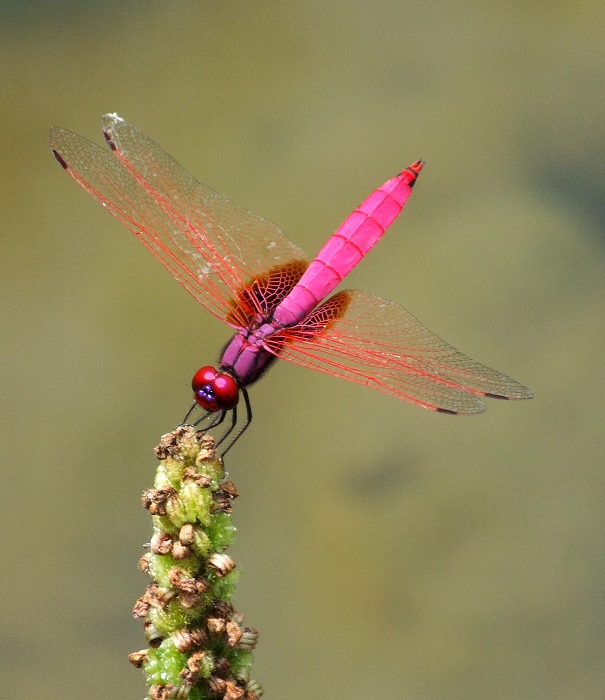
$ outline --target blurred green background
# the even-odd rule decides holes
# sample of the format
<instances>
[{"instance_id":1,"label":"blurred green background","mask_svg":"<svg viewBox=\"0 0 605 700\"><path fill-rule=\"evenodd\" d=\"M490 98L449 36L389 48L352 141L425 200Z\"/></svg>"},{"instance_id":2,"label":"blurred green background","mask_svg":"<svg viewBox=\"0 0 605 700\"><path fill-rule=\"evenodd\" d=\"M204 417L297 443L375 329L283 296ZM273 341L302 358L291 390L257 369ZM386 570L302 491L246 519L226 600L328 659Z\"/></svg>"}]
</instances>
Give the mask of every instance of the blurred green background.
<instances>
[{"instance_id":1,"label":"blurred green background","mask_svg":"<svg viewBox=\"0 0 605 700\"><path fill-rule=\"evenodd\" d=\"M532 387L538 398L526 403L489 402L487 414L459 419L428 412L339 380L280 363L252 391L254 425L229 456L230 475L242 493L233 515L240 533L233 555L244 572L235 603L261 635L254 666L269 698L395 698L423 700L604 698L605 692L603 394L605 283L604 239L605 207L605 7L590 1L511 2L366 0L151 2L4 2L0 5L2 333L2 605L0 609L0 694L7 698L143 697L143 676L126 662L126 654L144 646L141 625L129 618L132 605L147 583L135 566L151 527L138 495L151 484L156 464L152 448L181 418L190 403L189 378L200 365L214 361L229 331L188 296L137 241L62 172L45 145L48 127L60 125L100 142L99 116L113 110L143 130L210 186L272 221L312 255L349 212L377 186L417 158L428 162L402 218L350 278L349 284L399 302L460 350Z\"/></svg>"}]
</instances>

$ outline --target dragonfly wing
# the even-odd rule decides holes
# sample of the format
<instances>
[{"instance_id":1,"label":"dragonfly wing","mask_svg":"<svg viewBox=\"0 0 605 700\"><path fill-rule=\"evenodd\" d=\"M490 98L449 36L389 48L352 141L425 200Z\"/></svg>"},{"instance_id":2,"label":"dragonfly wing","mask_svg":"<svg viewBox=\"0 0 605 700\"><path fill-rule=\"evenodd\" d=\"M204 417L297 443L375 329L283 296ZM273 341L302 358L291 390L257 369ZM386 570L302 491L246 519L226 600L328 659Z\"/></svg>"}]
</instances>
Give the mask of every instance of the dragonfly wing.
<instances>
[{"instance_id":1,"label":"dragonfly wing","mask_svg":"<svg viewBox=\"0 0 605 700\"><path fill-rule=\"evenodd\" d=\"M161 197L161 204L170 210L173 206L176 211L189 216L200 225L200 238L207 238L207 246L226 258L228 265L245 273L247 277L255 277L271 268L295 260L307 259L305 253L293 243L271 222L239 206L200 182L167 153L144 134L115 114L106 114L102 119L102 128L116 155L136 177L150 184Z\"/></svg>"},{"instance_id":2,"label":"dragonfly wing","mask_svg":"<svg viewBox=\"0 0 605 700\"><path fill-rule=\"evenodd\" d=\"M527 399L533 396L532 392L509 377L479 363L460 352L427 329L411 314L397 304L358 290L345 290L336 294L321 305L301 324L285 331L283 336L269 348L285 360L368 386L426 408L454 414L470 414L482 412L485 407L479 396L510 399Z\"/></svg>"},{"instance_id":3,"label":"dragonfly wing","mask_svg":"<svg viewBox=\"0 0 605 700\"><path fill-rule=\"evenodd\" d=\"M102 121L112 151L108 151L64 129L54 128L49 132L49 142L61 163L72 177L139 238L178 281L214 315L234 325L233 300L255 277L271 268L296 260L306 260L303 251L293 244L270 222L241 208L200 183L158 146L136 129L114 115L106 115Z\"/></svg>"}]
</instances>

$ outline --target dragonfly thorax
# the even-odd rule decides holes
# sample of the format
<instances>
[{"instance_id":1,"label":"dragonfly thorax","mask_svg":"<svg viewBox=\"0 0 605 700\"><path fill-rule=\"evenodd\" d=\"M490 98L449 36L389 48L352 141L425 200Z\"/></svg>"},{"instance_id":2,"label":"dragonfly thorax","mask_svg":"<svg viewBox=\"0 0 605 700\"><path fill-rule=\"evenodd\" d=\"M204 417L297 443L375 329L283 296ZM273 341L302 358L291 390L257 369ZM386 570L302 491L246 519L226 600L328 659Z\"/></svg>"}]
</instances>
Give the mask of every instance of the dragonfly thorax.
<instances>
[{"instance_id":1,"label":"dragonfly thorax","mask_svg":"<svg viewBox=\"0 0 605 700\"><path fill-rule=\"evenodd\" d=\"M239 400L239 387L235 379L230 375L219 371L213 367L209 366L204 366L197 371L192 380L192 387L194 394L195 401L207 411L215 412L233 409L237 404Z\"/></svg>"},{"instance_id":2,"label":"dragonfly thorax","mask_svg":"<svg viewBox=\"0 0 605 700\"><path fill-rule=\"evenodd\" d=\"M220 370L227 373L236 379L240 387L246 387L257 381L277 357L266 348L265 344L268 337L278 330L273 326L266 323L260 328L253 330L241 328L231 339L224 349L220 363Z\"/></svg>"}]
</instances>

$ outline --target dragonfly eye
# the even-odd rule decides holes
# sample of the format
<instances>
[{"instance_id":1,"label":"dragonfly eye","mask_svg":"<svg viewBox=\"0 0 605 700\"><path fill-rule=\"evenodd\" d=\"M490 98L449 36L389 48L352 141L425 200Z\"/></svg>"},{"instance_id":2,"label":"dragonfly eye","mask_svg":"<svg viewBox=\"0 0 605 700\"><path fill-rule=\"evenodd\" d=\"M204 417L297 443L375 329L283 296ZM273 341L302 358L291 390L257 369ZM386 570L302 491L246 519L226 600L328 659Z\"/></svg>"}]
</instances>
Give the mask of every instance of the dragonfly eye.
<instances>
[{"instance_id":1,"label":"dragonfly eye","mask_svg":"<svg viewBox=\"0 0 605 700\"><path fill-rule=\"evenodd\" d=\"M206 366L199 369L195 374L192 380L192 387L194 394L195 401L206 410L214 412L220 410L215 397L213 389L213 382L217 375L217 370L210 366Z\"/></svg>"},{"instance_id":2,"label":"dragonfly eye","mask_svg":"<svg viewBox=\"0 0 605 700\"><path fill-rule=\"evenodd\" d=\"M220 373L214 368L210 366L206 366L199 369L194 376L192 382L192 387L194 394L195 401L208 411L230 410L237 405L239 398L239 388L236 381L228 374Z\"/></svg>"},{"instance_id":3,"label":"dragonfly eye","mask_svg":"<svg viewBox=\"0 0 605 700\"><path fill-rule=\"evenodd\" d=\"M239 388L235 380L229 375L221 373L217 375L212 384L217 405L221 409L229 410L235 407L239 400Z\"/></svg>"},{"instance_id":4,"label":"dragonfly eye","mask_svg":"<svg viewBox=\"0 0 605 700\"><path fill-rule=\"evenodd\" d=\"M192 380L192 388L194 392L196 392L203 387L212 383L218 373L214 367L210 366L204 366L196 372Z\"/></svg>"}]
</instances>

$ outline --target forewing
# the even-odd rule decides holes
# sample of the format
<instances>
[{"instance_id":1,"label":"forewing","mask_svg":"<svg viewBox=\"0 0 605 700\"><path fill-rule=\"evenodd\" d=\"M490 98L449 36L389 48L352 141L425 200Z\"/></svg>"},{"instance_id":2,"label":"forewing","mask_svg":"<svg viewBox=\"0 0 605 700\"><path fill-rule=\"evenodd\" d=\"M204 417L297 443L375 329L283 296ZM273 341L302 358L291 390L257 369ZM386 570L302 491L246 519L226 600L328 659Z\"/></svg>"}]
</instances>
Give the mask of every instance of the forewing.
<instances>
[{"instance_id":1,"label":"forewing","mask_svg":"<svg viewBox=\"0 0 605 700\"><path fill-rule=\"evenodd\" d=\"M477 362L452 347L422 325L414 316L398 305L361 291L347 290L336 294L318 308L300 325L284 331L281 342L270 347L280 357L291 362L368 386L426 408L454 414L471 414L483 411L485 407L479 396L509 399L527 399L533 396L532 392L509 377Z\"/></svg>"},{"instance_id":2,"label":"forewing","mask_svg":"<svg viewBox=\"0 0 605 700\"><path fill-rule=\"evenodd\" d=\"M247 285L250 280L266 273L269 269L282 266L293 261L307 261L303 250L293 243L271 222L239 206L200 182L167 153L144 134L113 113L102 118L102 129L116 156L144 187L151 186L155 200L173 219L184 217L194 223L195 234L191 235L193 244L204 249L223 272L226 283L233 289L235 283Z\"/></svg>"},{"instance_id":3,"label":"forewing","mask_svg":"<svg viewBox=\"0 0 605 700\"><path fill-rule=\"evenodd\" d=\"M112 151L108 151L66 130L54 127L49 134L49 142L69 174L142 241L177 280L212 313L233 325L241 325L233 306L237 296L255 277L271 268L295 260L304 260L304 253L284 236L273 224L241 208L199 182L148 138L115 115L105 115L103 125Z\"/></svg>"}]
</instances>

